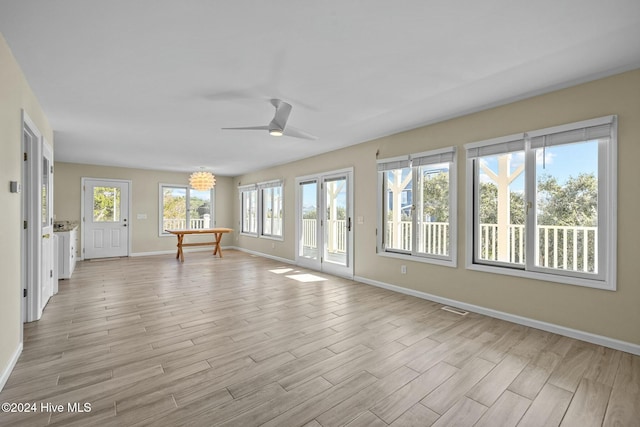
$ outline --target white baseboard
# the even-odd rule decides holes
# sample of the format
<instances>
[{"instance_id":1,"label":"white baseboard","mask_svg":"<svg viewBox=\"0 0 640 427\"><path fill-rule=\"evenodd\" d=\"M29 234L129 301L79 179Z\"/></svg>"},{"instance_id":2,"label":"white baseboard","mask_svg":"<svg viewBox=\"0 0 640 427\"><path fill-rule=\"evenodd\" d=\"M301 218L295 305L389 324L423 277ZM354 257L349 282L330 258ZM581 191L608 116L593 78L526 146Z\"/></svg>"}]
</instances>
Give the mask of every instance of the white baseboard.
<instances>
[{"instance_id":1,"label":"white baseboard","mask_svg":"<svg viewBox=\"0 0 640 427\"><path fill-rule=\"evenodd\" d=\"M16 349L6 368L2 372L0 376L0 392L2 391L20 356L23 348L23 343L21 342Z\"/></svg>"},{"instance_id":2,"label":"white baseboard","mask_svg":"<svg viewBox=\"0 0 640 427\"><path fill-rule=\"evenodd\" d=\"M275 256L243 248L232 246L234 247L229 247L229 249L233 249L253 255L262 257L293 265L296 265L295 261L288 259Z\"/></svg>"},{"instance_id":3,"label":"white baseboard","mask_svg":"<svg viewBox=\"0 0 640 427\"><path fill-rule=\"evenodd\" d=\"M147 252L139 252L130 254L130 257L155 256L156 255L165 255L169 254L176 255L176 249L172 249L170 250L157 251ZM213 249L213 247L204 247L200 248L184 248L183 251L184 253L193 252L202 252L206 251L211 252ZM226 247L223 246L221 247L223 250L228 249L237 249L234 247Z\"/></svg>"},{"instance_id":4,"label":"white baseboard","mask_svg":"<svg viewBox=\"0 0 640 427\"><path fill-rule=\"evenodd\" d=\"M367 284L412 296L455 307L518 324L550 332L618 350L637 355L640 355L640 345L562 326L516 315L491 309L446 298L390 284L359 276L355 276L354 280Z\"/></svg>"}]
</instances>

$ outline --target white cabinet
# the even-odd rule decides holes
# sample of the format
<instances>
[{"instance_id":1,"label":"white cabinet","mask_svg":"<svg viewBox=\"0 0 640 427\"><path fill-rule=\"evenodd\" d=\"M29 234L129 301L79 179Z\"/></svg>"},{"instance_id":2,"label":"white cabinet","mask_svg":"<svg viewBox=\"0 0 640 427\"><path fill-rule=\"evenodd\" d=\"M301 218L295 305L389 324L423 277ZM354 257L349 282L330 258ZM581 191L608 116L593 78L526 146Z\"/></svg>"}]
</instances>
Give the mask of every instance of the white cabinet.
<instances>
[{"instance_id":1,"label":"white cabinet","mask_svg":"<svg viewBox=\"0 0 640 427\"><path fill-rule=\"evenodd\" d=\"M77 227L76 227L66 231L55 232L58 237L58 279L66 279L70 278L75 268L76 260L77 234Z\"/></svg>"}]
</instances>

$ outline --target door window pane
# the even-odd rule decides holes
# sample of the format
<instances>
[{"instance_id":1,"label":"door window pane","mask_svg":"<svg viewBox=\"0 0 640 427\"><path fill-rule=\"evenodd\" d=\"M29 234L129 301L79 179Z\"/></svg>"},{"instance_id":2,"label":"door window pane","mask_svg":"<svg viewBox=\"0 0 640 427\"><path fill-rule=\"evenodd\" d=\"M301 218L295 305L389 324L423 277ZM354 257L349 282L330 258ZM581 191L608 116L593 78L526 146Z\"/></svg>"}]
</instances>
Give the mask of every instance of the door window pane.
<instances>
[{"instance_id":1,"label":"door window pane","mask_svg":"<svg viewBox=\"0 0 640 427\"><path fill-rule=\"evenodd\" d=\"M326 196L326 245L326 261L346 265L347 231L347 181L345 177L338 178L325 181Z\"/></svg>"},{"instance_id":2,"label":"door window pane","mask_svg":"<svg viewBox=\"0 0 640 427\"><path fill-rule=\"evenodd\" d=\"M119 222L121 217L121 190L117 187L94 187L93 194L93 222Z\"/></svg>"},{"instance_id":3,"label":"door window pane","mask_svg":"<svg viewBox=\"0 0 640 427\"><path fill-rule=\"evenodd\" d=\"M305 258L318 259L317 236L317 226L318 214L317 197L318 199L317 191L318 187L317 182L313 181L312 182L300 183L302 195L301 199L302 225L302 231L301 236L302 240L301 249L302 253L300 255Z\"/></svg>"},{"instance_id":4,"label":"door window pane","mask_svg":"<svg viewBox=\"0 0 640 427\"><path fill-rule=\"evenodd\" d=\"M49 159L43 157L42 185L41 192L41 221L43 227L49 226L49 208L50 210L49 201L49 191L50 186L49 182L50 172L50 166Z\"/></svg>"}]
</instances>

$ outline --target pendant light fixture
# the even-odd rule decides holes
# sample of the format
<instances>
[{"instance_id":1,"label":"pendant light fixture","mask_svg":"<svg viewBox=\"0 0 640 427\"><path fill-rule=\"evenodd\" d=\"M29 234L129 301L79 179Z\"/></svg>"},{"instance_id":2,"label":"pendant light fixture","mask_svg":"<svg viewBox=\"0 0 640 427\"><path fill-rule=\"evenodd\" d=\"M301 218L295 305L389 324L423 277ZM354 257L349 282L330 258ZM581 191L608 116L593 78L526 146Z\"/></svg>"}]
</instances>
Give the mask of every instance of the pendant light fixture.
<instances>
[{"instance_id":1,"label":"pendant light fixture","mask_svg":"<svg viewBox=\"0 0 640 427\"><path fill-rule=\"evenodd\" d=\"M197 171L199 172L194 172L190 175L189 182L191 188L200 191L204 191L212 189L215 185L216 182L215 177L212 173L204 171Z\"/></svg>"}]
</instances>

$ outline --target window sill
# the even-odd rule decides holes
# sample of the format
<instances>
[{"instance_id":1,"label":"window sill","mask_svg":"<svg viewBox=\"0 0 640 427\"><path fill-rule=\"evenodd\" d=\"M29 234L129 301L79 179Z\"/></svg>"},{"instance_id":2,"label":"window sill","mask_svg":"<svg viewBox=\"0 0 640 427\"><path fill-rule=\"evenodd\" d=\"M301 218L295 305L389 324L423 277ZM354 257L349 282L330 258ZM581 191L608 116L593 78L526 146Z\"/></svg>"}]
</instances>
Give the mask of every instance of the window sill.
<instances>
[{"instance_id":1,"label":"window sill","mask_svg":"<svg viewBox=\"0 0 640 427\"><path fill-rule=\"evenodd\" d=\"M453 268L457 268L457 263L455 259L451 260L440 259L434 258L430 258L425 256L421 256L383 251L379 251L378 255L383 257L399 259L437 265Z\"/></svg>"},{"instance_id":2,"label":"window sill","mask_svg":"<svg viewBox=\"0 0 640 427\"><path fill-rule=\"evenodd\" d=\"M257 238L259 237L257 233L253 233L241 232L238 234L241 236Z\"/></svg>"},{"instance_id":3,"label":"window sill","mask_svg":"<svg viewBox=\"0 0 640 427\"><path fill-rule=\"evenodd\" d=\"M267 240L284 241L284 237L282 236L277 236L261 235L260 238L267 239Z\"/></svg>"},{"instance_id":4,"label":"window sill","mask_svg":"<svg viewBox=\"0 0 640 427\"><path fill-rule=\"evenodd\" d=\"M607 281L593 280L549 273L544 273L485 265L468 263L465 269L476 271L505 275L537 280L580 286L603 290L612 291L616 290L615 282L611 281Z\"/></svg>"}]
</instances>

